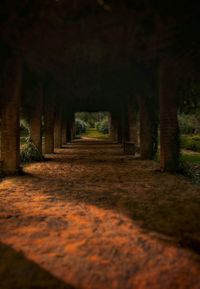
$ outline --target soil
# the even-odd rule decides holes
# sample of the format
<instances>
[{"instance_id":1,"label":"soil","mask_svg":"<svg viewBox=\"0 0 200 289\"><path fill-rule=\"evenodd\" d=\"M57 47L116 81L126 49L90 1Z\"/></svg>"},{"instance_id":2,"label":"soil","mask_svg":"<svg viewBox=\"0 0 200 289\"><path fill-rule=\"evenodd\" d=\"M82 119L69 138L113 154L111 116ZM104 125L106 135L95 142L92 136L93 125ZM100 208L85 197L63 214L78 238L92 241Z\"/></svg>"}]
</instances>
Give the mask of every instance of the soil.
<instances>
[{"instance_id":1,"label":"soil","mask_svg":"<svg viewBox=\"0 0 200 289\"><path fill-rule=\"evenodd\" d=\"M200 187L193 184L183 176L159 172L159 165L152 161L142 161L132 156L123 155L122 146L106 142L79 141L58 150L44 162L26 165L23 176L6 178L0 184L0 289L32 289L65 288L88 289L174 289L200 289L200 260L199 256L200 248Z\"/></svg>"}]
</instances>

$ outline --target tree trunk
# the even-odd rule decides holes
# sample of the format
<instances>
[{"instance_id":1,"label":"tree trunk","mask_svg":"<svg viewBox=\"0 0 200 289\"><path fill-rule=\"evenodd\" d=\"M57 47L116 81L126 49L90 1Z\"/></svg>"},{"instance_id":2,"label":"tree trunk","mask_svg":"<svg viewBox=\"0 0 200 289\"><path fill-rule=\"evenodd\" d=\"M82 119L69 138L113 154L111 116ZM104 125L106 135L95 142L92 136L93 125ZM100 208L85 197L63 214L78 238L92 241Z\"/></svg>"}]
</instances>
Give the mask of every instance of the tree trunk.
<instances>
[{"instance_id":1,"label":"tree trunk","mask_svg":"<svg viewBox=\"0 0 200 289\"><path fill-rule=\"evenodd\" d=\"M45 104L45 119L44 117L45 123L45 154L50 154L54 153L54 105L53 98L47 98Z\"/></svg>"},{"instance_id":2,"label":"tree trunk","mask_svg":"<svg viewBox=\"0 0 200 289\"><path fill-rule=\"evenodd\" d=\"M67 142L67 126L65 121L63 119L62 124L62 145L65 145Z\"/></svg>"},{"instance_id":3,"label":"tree trunk","mask_svg":"<svg viewBox=\"0 0 200 289\"><path fill-rule=\"evenodd\" d=\"M31 139L34 144L38 150L41 154L42 156L42 135L41 122L43 106L43 98L42 87L40 87L40 94L35 105L36 106L32 108L32 110L30 118L30 129Z\"/></svg>"},{"instance_id":4,"label":"tree trunk","mask_svg":"<svg viewBox=\"0 0 200 289\"><path fill-rule=\"evenodd\" d=\"M156 118L157 112L155 106L155 104L152 104L152 99L149 99L147 95L143 94L138 97L139 108L140 112L140 151L141 159L145 159L148 160L154 159L155 155L157 151L157 135L158 125L157 116Z\"/></svg>"},{"instance_id":5,"label":"tree trunk","mask_svg":"<svg viewBox=\"0 0 200 289\"><path fill-rule=\"evenodd\" d=\"M62 146L62 118L61 109L58 108L57 112L56 113L54 129L54 147L57 148L61 148Z\"/></svg>"},{"instance_id":6,"label":"tree trunk","mask_svg":"<svg viewBox=\"0 0 200 289\"><path fill-rule=\"evenodd\" d=\"M177 171L179 168L179 153L180 149L179 142L179 130L177 116L177 101L176 97L177 83L177 77L175 74L176 68L174 64L172 59L166 59L161 62L159 69L159 88L160 110L160 163L162 171Z\"/></svg>"},{"instance_id":7,"label":"tree trunk","mask_svg":"<svg viewBox=\"0 0 200 289\"><path fill-rule=\"evenodd\" d=\"M129 125L128 110L128 106L129 105L125 106L122 112L121 120L122 124L122 140L123 142L130 141L129 129Z\"/></svg>"},{"instance_id":8,"label":"tree trunk","mask_svg":"<svg viewBox=\"0 0 200 289\"><path fill-rule=\"evenodd\" d=\"M72 142L72 121L68 119L67 122L67 142L70 143Z\"/></svg>"},{"instance_id":9,"label":"tree trunk","mask_svg":"<svg viewBox=\"0 0 200 289\"><path fill-rule=\"evenodd\" d=\"M118 141L118 124L117 117L115 113L111 112L110 115L110 137L111 137L113 141Z\"/></svg>"},{"instance_id":10,"label":"tree trunk","mask_svg":"<svg viewBox=\"0 0 200 289\"><path fill-rule=\"evenodd\" d=\"M152 145L153 140L152 137L152 124L151 117L148 104L146 97L147 96L141 95L139 97L140 121L140 153L141 159L152 159L153 157L153 152Z\"/></svg>"},{"instance_id":11,"label":"tree trunk","mask_svg":"<svg viewBox=\"0 0 200 289\"><path fill-rule=\"evenodd\" d=\"M138 144L138 118L137 113L133 106L131 105L129 105L128 111L129 127L129 138L131 142L135 143L136 147Z\"/></svg>"},{"instance_id":12,"label":"tree trunk","mask_svg":"<svg viewBox=\"0 0 200 289\"><path fill-rule=\"evenodd\" d=\"M21 66L21 61L19 57L14 57L7 62L6 72L7 76L4 80L5 82L3 85L3 95L4 99L2 105L2 111L1 134L1 159L3 163L3 171L5 175L9 175L16 174L20 171L20 127L19 123L20 117L20 111L21 89L21 80L22 82L21 73L22 75Z\"/></svg>"},{"instance_id":13,"label":"tree trunk","mask_svg":"<svg viewBox=\"0 0 200 289\"><path fill-rule=\"evenodd\" d=\"M75 118L74 113L70 112L69 112L67 116L67 122L66 120L67 126L67 142L70 143L71 143L73 139L75 136Z\"/></svg>"}]
</instances>

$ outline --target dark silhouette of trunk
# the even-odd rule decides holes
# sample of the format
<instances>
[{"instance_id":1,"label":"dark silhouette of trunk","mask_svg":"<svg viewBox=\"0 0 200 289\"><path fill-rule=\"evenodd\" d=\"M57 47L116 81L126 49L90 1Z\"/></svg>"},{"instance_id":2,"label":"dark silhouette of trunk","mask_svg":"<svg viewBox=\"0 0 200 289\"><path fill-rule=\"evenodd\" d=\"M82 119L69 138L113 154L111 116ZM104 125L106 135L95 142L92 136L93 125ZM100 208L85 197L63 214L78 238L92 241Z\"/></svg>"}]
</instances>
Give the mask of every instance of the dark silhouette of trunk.
<instances>
[{"instance_id":1,"label":"dark silhouette of trunk","mask_svg":"<svg viewBox=\"0 0 200 289\"><path fill-rule=\"evenodd\" d=\"M5 83L3 84L3 88L2 92L3 96L2 103L2 109L1 132L1 159L3 163L3 171L5 175L17 174L20 170L20 127L19 123L20 117L20 111L21 89L21 85L22 79L21 75L22 73L21 64L21 60L18 56L13 56L8 59L5 70L4 76L8 75L4 79Z\"/></svg>"},{"instance_id":2,"label":"dark silhouette of trunk","mask_svg":"<svg viewBox=\"0 0 200 289\"><path fill-rule=\"evenodd\" d=\"M45 154L50 154L54 153L54 121L55 115L54 106L54 102L53 97L48 97L50 98L45 97L45 106L44 110L45 110L44 116L45 126Z\"/></svg>"},{"instance_id":3,"label":"dark silhouette of trunk","mask_svg":"<svg viewBox=\"0 0 200 289\"><path fill-rule=\"evenodd\" d=\"M179 153L180 149L179 140L179 130L177 116L177 98L176 94L177 90L177 77L175 73L176 69L172 59L168 58L163 60L160 64L159 71L159 89L160 111L160 163L162 171L177 171L179 168Z\"/></svg>"},{"instance_id":4,"label":"dark silhouette of trunk","mask_svg":"<svg viewBox=\"0 0 200 289\"><path fill-rule=\"evenodd\" d=\"M43 95L42 86L40 86L39 97L38 95L37 100L35 103L34 108L33 106L30 115L30 130L31 140L41 154L42 156L42 125L41 121L43 109Z\"/></svg>"}]
</instances>

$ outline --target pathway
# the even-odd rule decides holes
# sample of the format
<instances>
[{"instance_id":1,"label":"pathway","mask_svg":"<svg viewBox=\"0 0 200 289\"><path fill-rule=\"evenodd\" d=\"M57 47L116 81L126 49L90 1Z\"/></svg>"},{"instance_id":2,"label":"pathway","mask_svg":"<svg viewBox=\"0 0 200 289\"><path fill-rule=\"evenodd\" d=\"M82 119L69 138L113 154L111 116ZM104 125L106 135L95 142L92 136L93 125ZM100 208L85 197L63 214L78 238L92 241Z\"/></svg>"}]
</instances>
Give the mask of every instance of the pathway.
<instances>
[{"instance_id":1,"label":"pathway","mask_svg":"<svg viewBox=\"0 0 200 289\"><path fill-rule=\"evenodd\" d=\"M80 141L57 151L55 155L49 155L47 161L25 166L25 176L7 178L0 183L0 289L46 289L51 288L102 289L106 288L111 289L200 289L200 281L199 243L200 237L200 188L181 176L159 173L157 163L150 161L140 161L131 156L124 156L120 145L103 142L84 142Z\"/></svg>"}]
</instances>

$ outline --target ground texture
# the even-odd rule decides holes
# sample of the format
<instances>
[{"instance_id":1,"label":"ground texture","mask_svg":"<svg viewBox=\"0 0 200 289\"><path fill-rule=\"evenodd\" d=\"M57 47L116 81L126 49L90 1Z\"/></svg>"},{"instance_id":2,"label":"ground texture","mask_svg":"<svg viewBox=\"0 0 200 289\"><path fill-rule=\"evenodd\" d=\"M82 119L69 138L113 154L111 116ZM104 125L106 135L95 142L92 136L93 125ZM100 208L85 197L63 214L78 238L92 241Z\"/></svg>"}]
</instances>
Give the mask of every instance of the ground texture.
<instances>
[{"instance_id":1,"label":"ground texture","mask_svg":"<svg viewBox=\"0 0 200 289\"><path fill-rule=\"evenodd\" d=\"M123 156L122 149L119 145L99 142L84 142L80 141L56 151L56 154L48 156L48 160L42 163L27 165L24 170L26 175L20 177L4 179L0 184L0 289L46 289L50 288L105 289L200 289L200 264L199 251L200 229L200 187L194 185L180 175L161 174L155 162L140 161L131 156Z\"/></svg>"}]
</instances>

